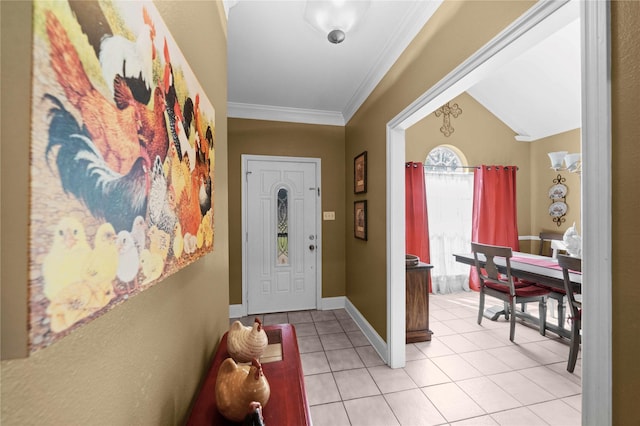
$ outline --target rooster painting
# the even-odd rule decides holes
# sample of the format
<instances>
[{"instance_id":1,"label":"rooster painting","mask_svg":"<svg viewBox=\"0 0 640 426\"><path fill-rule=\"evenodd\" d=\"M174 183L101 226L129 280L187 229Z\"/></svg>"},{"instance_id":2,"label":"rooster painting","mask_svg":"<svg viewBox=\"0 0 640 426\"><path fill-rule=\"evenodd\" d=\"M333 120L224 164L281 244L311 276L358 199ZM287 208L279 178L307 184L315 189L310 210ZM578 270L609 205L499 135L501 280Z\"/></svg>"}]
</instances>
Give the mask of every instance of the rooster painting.
<instances>
[{"instance_id":1,"label":"rooster painting","mask_svg":"<svg viewBox=\"0 0 640 426\"><path fill-rule=\"evenodd\" d=\"M130 40L120 35L114 35L107 19L98 1L78 0L69 0L69 4L83 31L87 36L89 41L100 61L104 79L111 91L115 92L110 84L117 75L122 75L137 101L145 105L149 102L151 94L153 60L157 57L154 42L156 32L155 27L145 7L142 11L143 23L135 41Z\"/></svg>"},{"instance_id":2,"label":"rooster painting","mask_svg":"<svg viewBox=\"0 0 640 426\"><path fill-rule=\"evenodd\" d=\"M47 157L54 147L59 146L56 161L64 191L72 194L84 203L94 216L104 219L112 224L116 231L130 230L136 216L147 214L147 197L150 185L149 171L150 167L148 158L144 156L138 157L127 174L123 175L111 170L89 136L85 129L81 129L71 114L66 110L58 99L51 95L44 95L55 104L48 113L52 116L49 129L49 141L45 153Z\"/></svg>"},{"instance_id":3,"label":"rooster painting","mask_svg":"<svg viewBox=\"0 0 640 426\"><path fill-rule=\"evenodd\" d=\"M31 352L43 348L210 252L213 248L213 187L215 112L152 2L110 0L88 1L68 0L52 2L34 2L32 114L30 164L30 292L29 339ZM162 55L157 55L156 40L163 40Z\"/></svg>"},{"instance_id":4,"label":"rooster painting","mask_svg":"<svg viewBox=\"0 0 640 426\"><path fill-rule=\"evenodd\" d=\"M106 98L97 90L90 80L77 53L60 21L52 12L46 14L46 27L51 47L50 56L50 62L58 81L62 87L67 98L72 105L79 110L88 134L92 137L94 143L111 169L120 173L128 171L139 156L141 149L137 135L138 131L134 108L128 108L121 110L111 101Z\"/></svg>"}]
</instances>

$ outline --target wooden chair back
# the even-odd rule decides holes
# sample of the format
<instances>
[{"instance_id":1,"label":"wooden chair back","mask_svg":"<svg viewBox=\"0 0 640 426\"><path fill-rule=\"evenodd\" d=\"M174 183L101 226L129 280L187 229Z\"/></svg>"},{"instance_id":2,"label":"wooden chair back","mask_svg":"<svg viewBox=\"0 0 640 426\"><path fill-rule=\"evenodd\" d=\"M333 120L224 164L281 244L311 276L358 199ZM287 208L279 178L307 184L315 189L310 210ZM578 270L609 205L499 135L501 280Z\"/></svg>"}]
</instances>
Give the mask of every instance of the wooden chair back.
<instances>
[{"instance_id":1,"label":"wooden chair back","mask_svg":"<svg viewBox=\"0 0 640 426\"><path fill-rule=\"evenodd\" d=\"M551 256L553 251L549 243L548 251L545 251L545 242L550 242L554 240L558 240L563 241L563 234L550 232L539 232L540 245L539 250L539 255L543 255L543 253L549 253L549 256Z\"/></svg>"},{"instance_id":2,"label":"wooden chair back","mask_svg":"<svg viewBox=\"0 0 640 426\"><path fill-rule=\"evenodd\" d=\"M471 245L474 256L477 272L482 285L487 281L507 287L510 294L515 296L515 289L510 266L510 259L512 256L512 249L508 247L489 245L471 242ZM498 270L495 260L495 257L504 258L506 263L506 274L501 274ZM485 259L485 263L484 267L480 267L480 261L478 254L484 255Z\"/></svg>"},{"instance_id":3,"label":"wooden chair back","mask_svg":"<svg viewBox=\"0 0 640 426\"><path fill-rule=\"evenodd\" d=\"M558 261L558 265L563 269L563 273L565 290L570 301L574 303L575 299L573 296L574 290L570 279L569 270L578 272L582 272L581 268L582 260L578 258L565 255L559 254L557 259Z\"/></svg>"},{"instance_id":4,"label":"wooden chair back","mask_svg":"<svg viewBox=\"0 0 640 426\"><path fill-rule=\"evenodd\" d=\"M558 264L562 267L564 282L564 286L571 313L570 319L572 320L570 350L567 366L567 371L573 372L576 364L581 338L580 334L582 313L582 306L581 302L576 300L573 286L570 280L570 270L578 272L581 272L581 266L582 262L580 258L572 257L564 255L558 255Z\"/></svg>"}]
</instances>

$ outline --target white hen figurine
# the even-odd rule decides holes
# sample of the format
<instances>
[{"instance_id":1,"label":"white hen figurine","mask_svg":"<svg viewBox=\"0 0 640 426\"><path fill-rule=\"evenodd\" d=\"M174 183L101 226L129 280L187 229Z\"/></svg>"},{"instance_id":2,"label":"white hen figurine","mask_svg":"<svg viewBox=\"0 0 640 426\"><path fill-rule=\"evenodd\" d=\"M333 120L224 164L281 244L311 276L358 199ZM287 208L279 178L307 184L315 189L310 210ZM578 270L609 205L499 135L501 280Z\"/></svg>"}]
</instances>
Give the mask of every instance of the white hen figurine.
<instances>
[{"instance_id":1,"label":"white hen figurine","mask_svg":"<svg viewBox=\"0 0 640 426\"><path fill-rule=\"evenodd\" d=\"M234 321L229 330L227 338L228 351L232 358L237 362L249 362L254 358L259 359L263 353L268 344L268 339L266 334L259 319L256 317L252 327L244 327L240 321Z\"/></svg>"}]
</instances>

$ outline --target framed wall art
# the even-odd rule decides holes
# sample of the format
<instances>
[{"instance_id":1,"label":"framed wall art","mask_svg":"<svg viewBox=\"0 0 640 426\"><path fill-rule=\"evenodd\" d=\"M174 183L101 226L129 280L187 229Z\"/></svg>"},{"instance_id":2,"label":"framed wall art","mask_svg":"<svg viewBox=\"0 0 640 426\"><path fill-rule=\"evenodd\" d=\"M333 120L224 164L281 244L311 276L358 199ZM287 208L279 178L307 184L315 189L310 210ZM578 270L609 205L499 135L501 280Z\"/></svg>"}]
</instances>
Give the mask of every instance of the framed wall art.
<instances>
[{"instance_id":1,"label":"framed wall art","mask_svg":"<svg viewBox=\"0 0 640 426\"><path fill-rule=\"evenodd\" d=\"M354 193L367 193L367 151L365 151L354 158Z\"/></svg>"},{"instance_id":2,"label":"framed wall art","mask_svg":"<svg viewBox=\"0 0 640 426\"><path fill-rule=\"evenodd\" d=\"M30 150L29 333L30 352L42 349L212 251L214 232L212 201L214 157L215 111L152 1L115 1L35 1L33 11L32 129Z\"/></svg>"},{"instance_id":3,"label":"framed wall art","mask_svg":"<svg viewBox=\"0 0 640 426\"><path fill-rule=\"evenodd\" d=\"M355 238L367 241L367 200L354 201L354 234Z\"/></svg>"}]
</instances>

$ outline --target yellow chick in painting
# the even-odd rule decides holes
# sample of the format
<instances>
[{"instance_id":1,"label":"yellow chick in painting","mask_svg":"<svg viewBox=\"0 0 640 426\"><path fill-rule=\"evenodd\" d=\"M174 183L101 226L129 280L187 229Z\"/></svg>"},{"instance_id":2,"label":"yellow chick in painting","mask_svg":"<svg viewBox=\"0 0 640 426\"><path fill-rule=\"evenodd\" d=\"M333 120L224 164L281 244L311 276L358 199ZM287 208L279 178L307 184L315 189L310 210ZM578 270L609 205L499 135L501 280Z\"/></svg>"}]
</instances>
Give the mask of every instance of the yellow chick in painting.
<instances>
[{"instance_id":1,"label":"yellow chick in painting","mask_svg":"<svg viewBox=\"0 0 640 426\"><path fill-rule=\"evenodd\" d=\"M207 247L211 247L213 243L214 236L212 218L212 210L210 209L205 215L202 220L202 225L204 233L205 245Z\"/></svg>"},{"instance_id":2,"label":"yellow chick in painting","mask_svg":"<svg viewBox=\"0 0 640 426\"><path fill-rule=\"evenodd\" d=\"M113 226L109 222L101 224L98 229L95 236L94 248L87 260L85 271L85 279L89 282L109 288L112 282L116 277L119 256L116 244L116 234Z\"/></svg>"},{"instance_id":3,"label":"yellow chick in painting","mask_svg":"<svg viewBox=\"0 0 640 426\"><path fill-rule=\"evenodd\" d=\"M143 273L145 277L141 285L147 285L159 278L163 271L165 266L161 254L157 253L154 253L147 249L144 249L140 255L140 262Z\"/></svg>"},{"instance_id":4,"label":"yellow chick in painting","mask_svg":"<svg viewBox=\"0 0 640 426\"><path fill-rule=\"evenodd\" d=\"M58 333L67 329L76 323L100 310L108 304L113 297L113 290L110 284L108 289L101 285L85 282L75 282L65 287L55 295L47 309L47 313L50 318L50 327L53 332Z\"/></svg>"},{"instance_id":5,"label":"yellow chick in painting","mask_svg":"<svg viewBox=\"0 0 640 426\"><path fill-rule=\"evenodd\" d=\"M144 218L141 216L137 216L134 220L132 227L131 234L134 239L134 242L139 253L146 248L146 237L147 225Z\"/></svg>"},{"instance_id":6,"label":"yellow chick in painting","mask_svg":"<svg viewBox=\"0 0 640 426\"><path fill-rule=\"evenodd\" d=\"M150 241L149 246L149 252L156 253L161 255L163 262L167 258L170 246L171 241L171 237L168 233L161 230L156 226L154 224L149 230L148 236Z\"/></svg>"},{"instance_id":7,"label":"yellow chick in painting","mask_svg":"<svg viewBox=\"0 0 640 426\"><path fill-rule=\"evenodd\" d=\"M196 238L196 245L198 249L202 248L202 247L204 243L204 234L203 225L204 224L200 223L197 233Z\"/></svg>"},{"instance_id":8,"label":"yellow chick in painting","mask_svg":"<svg viewBox=\"0 0 640 426\"><path fill-rule=\"evenodd\" d=\"M63 217L55 227L52 246L43 261L42 272L44 280L43 293L50 301L62 290L69 285L82 280L86 261L92 250L87 242L84 226L80 221L71 217Z\"/></svg>"},{"instance_id":9,"label":"yellow chick in painting","mask_svg":"<svg viewBox=\"0 0 640 426\"><path fill-rule=\"evenodd\" d=\"M172 246L174 257L178 260L182 255L184 247L184 237L183 239L181 224L177 221L174 228L173 244Z\"/></svg>"},{"instance_id":10,"label":"yellow chick in painting","mask_svg":"<svg viewBox=\"0 0 640 426\"><path fill-rule=\"evenodd\" d=\"M128 231L120 231L117 236L116 243L118 250L118 262L116 274L118 279L127 285L128 293L130 289L129 283L133 283L133 289L137 288L137 276L140 265L139 255L133 238Z\"/></svg>"}]
</instances>

